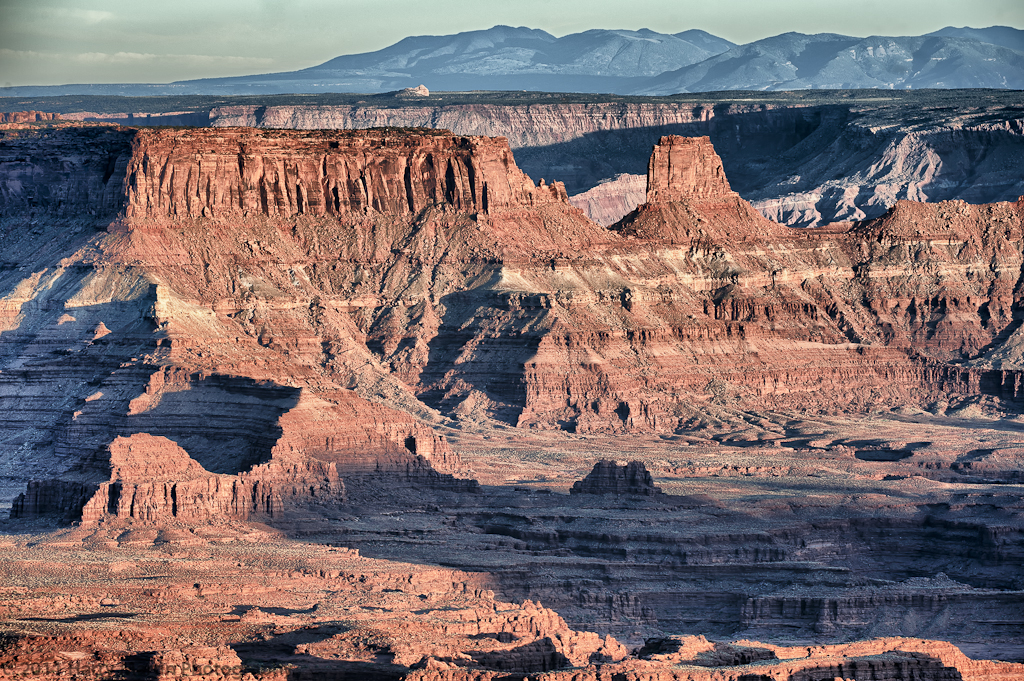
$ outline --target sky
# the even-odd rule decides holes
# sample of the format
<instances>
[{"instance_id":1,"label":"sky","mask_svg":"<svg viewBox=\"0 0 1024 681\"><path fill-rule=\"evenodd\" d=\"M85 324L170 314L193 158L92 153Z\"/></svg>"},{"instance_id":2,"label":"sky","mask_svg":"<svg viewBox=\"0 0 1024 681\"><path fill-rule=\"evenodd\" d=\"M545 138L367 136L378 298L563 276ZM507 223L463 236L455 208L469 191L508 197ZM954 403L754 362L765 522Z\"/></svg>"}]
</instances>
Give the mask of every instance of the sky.
<instances>
[{"instance_id":1,"label":"sky","mask_svg":"<svg viewBox=\"0 0 1024 681\"><path fill-rule=\"evenodd\" d=\"M740 44L790 31L806 33L830 32L856 36L881 35L918 35L949 26L978 28L999 25L1024 29L1024 0L555 0L62 0L0 0L0 85L51 85L75 83L162 83L188 79L288 71L317 65L337 56L379 50L409 35L441 35L488 28L500 24L542 29L557 36L595 28L652 30L671 34L696 27Z\"/></svg>"}]
</instances>

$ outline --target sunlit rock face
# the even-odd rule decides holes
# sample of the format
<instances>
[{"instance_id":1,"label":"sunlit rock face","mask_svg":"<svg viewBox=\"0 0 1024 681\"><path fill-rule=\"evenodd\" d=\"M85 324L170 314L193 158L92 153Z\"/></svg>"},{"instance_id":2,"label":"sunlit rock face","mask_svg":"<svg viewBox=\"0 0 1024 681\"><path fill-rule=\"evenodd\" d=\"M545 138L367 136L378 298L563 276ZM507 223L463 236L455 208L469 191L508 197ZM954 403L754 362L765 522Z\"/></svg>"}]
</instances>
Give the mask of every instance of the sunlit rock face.
<instances>
[{"instance_id":1,"label":"sunlit rock face","mask_svg":"<svg viewBox=\"0 0 1024 681\"><path fill-rule=\"evenodd\" d=\"M505 140L416 131L149 130L36 123L0 133L0 460L11 511L0 545L0 569L10 584L0 609L19 628L0 650L0 667L17 671L95 661L109 675L172 676L198 665L270 679L315 674L491 681L502 675L574 679L643 678L1016 678L1020 665L967 659L948 640L982 658L1019 659L1024 514L1013 486L1021 480L1019 303L1024 203L900 202L878 220L799 231L769 220L732 190L710 139L665 136L651 155L644 202L607 229L568 203L561 183L534 182L517 168Z\"/></svg>"},{"instance_id":2,"label":"sunlit rock face","mask_svg":"<svg viewBox=\"0 0 1024 681\"><path fill-rule=\"evenodd\" d=\"M340 475L399 469L415 478L421 465L443 476L458 472L460 463L429 425L443 419L584 432L673 432L723 403L842 411L984 393L1014 401L1019 392L1013 323L1021 249L1021 204L900 203L877 222L797 231L767 220L730 189L720 160L708 138L663 137L650 158L646 202L609 231L572 208L561 185L536 184L516 167L506 141L429 131L305 132L237 129L135 130L103 126L5 133L22 156L8 160L3 209L8 217L3 384L7 431L24 433L10 457L81 485L107 482L110 471L92 460L117 438L142 433L169 438L213 474L237 475L286 456L334 463Z\"/></svg>"}]
</instances>

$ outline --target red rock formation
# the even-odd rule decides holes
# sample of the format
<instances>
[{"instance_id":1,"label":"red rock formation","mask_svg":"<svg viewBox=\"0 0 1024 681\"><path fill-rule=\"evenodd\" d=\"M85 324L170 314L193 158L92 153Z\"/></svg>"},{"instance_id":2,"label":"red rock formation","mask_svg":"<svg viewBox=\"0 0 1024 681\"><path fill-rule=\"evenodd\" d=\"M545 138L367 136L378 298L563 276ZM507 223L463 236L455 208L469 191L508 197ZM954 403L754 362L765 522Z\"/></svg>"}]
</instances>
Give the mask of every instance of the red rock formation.
<instances>
[{"instance_id":1,"label":"red rock formation","mask_svg":"<svg viewBox=\"0 0 1024 681\"><path fill-rule=\"evenodd\" d=\"M934 101L935 91L880 101L857 100L846 105L804 97L795 100L721 97L644 103L602 102L583 104L438 104L431 106L375 106L371 103L352 106L229 106L200 112L211 125L309 129L354 129L391 126L447 128L461 135L506 136L522 167L535 177L558 177L574 195L594 186L600 179L623 173L640 173L647 161L647 148L660 134L711 135L732 172L743 173L732 182L765 216L780 223L803 227L879 216L899 199L930 201L961 199L976 203L1006 200L1024 192L1020 180L1004 175L1024 146L1024 127L1013 99L987 96L973 108L960 107L953 92L945 106ZM635 204L605 224L611 224L630 211Z\"/></svg>"},{"instance_id":2,"label":"red rock formation","mask_svg":"<svg viewBox=\"0 0 1024 681\"><path fill-rule=\"evenodd\" d=\"M271 461L312 460L336 465L340 476L400 471L404 480L454 473L460 464L428 424L444 417L531 427L610 432L667 431L694 426L723 407L846 410L985 394L1012 401L1020 398L1021 378L1013 361L984 357L1012 334L1024 235L1024 204L900 203L878 222L796 231L766 220L731 190L708 140L665 137L651 158L648 202L610 232L590 222L566 202L560 186L536 185L516 168L506 142L422 131L298 132L228 129L131 131L109 128L61 129L55 140L22 130L13 145L45 173L15 168L2 204L13 216L79 205L115 206L108 169L126 168L126 213L90 246L72 231L40 249L43 232L12 233L11 252L31 261L32 278L5 269L5 367L0 377L0 401L10 428L46 423L38 460L52 451L71 461L88 457L120 436L144 433L173 439L211 474L238 475ZM56 167L59 146L99 147L70 174ZM26 357L48 357L29 372L22 364ZM27 495L22 509L43 507Z\"/></svg>"},{"instance_id":3,"label":"red rock formation","mask_svg":"<svg viewBox=\"0 0 1024 681\"><path fill-rule=\"evenodd\" d=\"M15 516L80 512L83 524L61 536L76 552L84 545L181 547L204 541L220 519L269 520L293 528L320 502L337 505L348 488L396 496L397 513L334 521L371 546L377 537L398 537L432 561L448 560L449 542L464 533L487 549L512 546L516 556L530 556L514 588L536 588L521 576L536 568L594 557L583 587L560 597L632 633L665 614L664 622L706 621L721 628L782 624L826 636L866 620L865 611L956 614L949 597L911 590L893 595L786 595L670 591L659 583L641 595L602 584L636 579L638 571L711 575L724 567L774 578L854 562L853 540L888 555L944 553L984 578L1020 557L1019 529L958 520L996 501L981 494L955 502L967 509L938 520L919 497L887 511L902 522L866 516L819 522L798 494L777 503L804 524L766 530L748 525L776 500L734 512L709 497L689 498L690 507L708 508L708 514L624 519L563 517L562 504L514 498L503 511L460 509L436 522L448 535L404 517L400 487L425 483L466 492L473 484L448 477L463 466L437 429L443 423L485 429L492 418L519 426L619 433L686 429L730 410L830 411L980 395L1019 398L1020 373L1006 347L1016 331L1024 205L900 204L881 221L798 233L755 215L713 171L717 160L704 142L666 141L651 172L656 197L613 231L600 229L558 197L509 168L507 203L484 207L479 181L493 182L506 157L501 142L375 131L361 135L155 131L138 136L127 213L95 233L101 213L79 222L59 202L109 209L111 139L128 131L86 129L83 139L103 142L65 172L56 163L59 140L35 136L42 156L13 168L3 207L13 219L3 237L0 421L2 457L54 482L30 484ZM318 632L295 655L383 665L383 673L420 665L417 675L481 679L576 665L579 679L941 677L976 668L978 679L1020 671L1016 667L964 662L951 651L904 642L827 653L739 643L693 654L716 669L667 666L657 659L610 664L626 652L614 639L571 630L555 611L485 598L487 573L366 576L328 567L309 544L256 563L275 583L249 584L247 566L219 563L211 578L193 574L208 559L189 557L186 582L158 585L141 573L133 595L120 575L88 617L120 603L198 603L216 640L238 642L260 627L360 621L360 632ZM28 594L16 615L49 608L48 628L88 622L75 617L58 569L45 582L62 595ZM733 462L713 454L691 470L762 474L821 470L806 463ZM600 466L591 488L652 491L639 466L630 473ZM1015 613L1017 575L1002 579L998 595L968 594L994 611ZM313 211L314 188L355 187L338 211ZM214 659L168 638L144 648L130 631L132 650ZM708 534L681 534L679 521L721 516L734 524ZM377 205L359 200L361 184L341 184L342 171L323 171L324 159L376 186ZM457 179L425 173L405 184L408 158L431 159ZM0 651L19 666L40 660L33 643L52 649L68 642L27 641L16 652ZM302 585L285 608L276 581ZM477 565L506 565L511 554L489 553ZM274 213L245 192L274 197ZM379 634L381 620L401 635Z\"/></svg>"},{"instance_id":4,"label":"red rock formation","mask_svg":"<svg viewBox=\"0 0 1024 681\"><path fill-rule=\"evenodd\" d=\"M723 169L721 160L715 151L708 137L693 138L670 135L662 138L652 154L648 168L647 191L647 203L689 200L715 199L738 196L730 188Z\"/></svg>"},{"instance_id":5,"label":"red rock formation","mask_svg":"<svg viewBox=\"0 0 1024 681\"><path fill-rule=\"evenodd\" d=\"M344 486L333 464L305 461L290 463L273 461L236 476L210 474L172 441L144 433L137 433L128 438L120 437L109 445L111 480L100 484L95 494L81 509L82 523L92 523L109 516L153 523L175 519L190 521L227 518L248 519L281 516L291 504L318 500L335 503L344 501Z\"/></svg>"},{"instance_id":6,"label":"red rock formation","mask_svg":"<svg viewBox=\"0 0 1024 681\"><path fill-rule=\"evenodd\" d=\"M563 185L537 186L519 171L504 140L455 137L444 131L423 130L417 135L379 131L360 133L309 133L238 129L218 131L140 131L133 145L133 161L127 171L128 217L196 217L236 213L287 217L300 214L335 215L370 209L396 216L415 214L430 205L445 204L466 212L486 212L567 199Z\"/></svg>"},{"instance_id":7,"label":"red rock formation","mask_svg":"<svg viewBox=\"0 0 1024 681\"><path fill-rule=\"evenodd\" d=\"M36 111L18 111L16 112L0 112L0 123L8 123L19 124L35 122L61 120L61 115L57 113L52 113Z\"/></svg>"},{"instance_id":8,"label":"red rock formation","mask_svg":"<svg viewBox=\"0 0 1024 681\"><path fill-rule=\"evenodd\" d=\"M654 483L653 479L643 463L638 461L633 461L624 466L619 466L614 461L603 460L596 463L591 473L581 480L575 482L570 491L571 494L625 494L647 496L655 496L663 493Z\"/></svg>"},{"instance_id":9,"label":"red rock formation","mask_svg":"<svg viewBox=\"0 0 1024 681\"><path fill-rule=\"evenodd\" d=\"M843 645L790 648L742 640L730 646L735 654L743 655L745 650L756 660L758 650L774 654L770 660L746 662L720 660L721 664L712 664L713 660L705 656L707 647L686 645L687 653L670 657L673 661L680 657L681 666L669 666L663 661L627 660L618 664L591 665L583 669L550 672L543 677L555 681L594 681L620 674L624 677L644 681L813 681L821 679L900 681L923 678L932 681L1002 681L1017 678L1024 670L1024 665L1009 663L970 660L951 644L917 639L888 638ZM419 681L490 681L497 675L487 671L447 667L413 671L409 678Z\"/></svg>"}]
</instances>

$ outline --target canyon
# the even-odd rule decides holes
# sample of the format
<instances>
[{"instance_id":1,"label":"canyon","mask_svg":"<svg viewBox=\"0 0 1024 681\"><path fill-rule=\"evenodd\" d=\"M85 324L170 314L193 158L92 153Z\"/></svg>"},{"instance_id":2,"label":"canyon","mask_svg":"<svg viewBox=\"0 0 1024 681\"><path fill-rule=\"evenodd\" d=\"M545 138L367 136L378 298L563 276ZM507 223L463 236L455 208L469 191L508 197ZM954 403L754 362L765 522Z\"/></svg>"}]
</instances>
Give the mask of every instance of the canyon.
<instances>
[{"instance_id":1,"label":"canyon","mask_svg":"<svg viewBox=\"0 0 1024 681\"><path fill-rule=\"evenodd\" d=\"M563 182L574 203L600 224L608 227L644 201L646 168L651 149L665 135L710 136L734 188L770 220L801 227L880 217L900 199L931 202L958 199L973 203L1012 201L1024 193L1019 172L1024 114L1018 93L989 90L905 91L840 90L826 91L712 93L663 97L628 97L532 93L434 93L409 99L396 94L252 98L132 98L42 98L30 100L36 107L62 105L64 118L136 125L243 126L277 129L358 129L389 126L443 128L461 135L506 136L520 167L532 177ZM25 106L22 100L7 99L0 105ZM131 114L122 107L134 105L147 111Z\"/></svg>"},{"instance_id":2,"label":"canyon","mask_svg":"<svg viewBox=\"0 0 1024 681\"><path fill-rule=\"evenodd\" d=\"M238 110L235 127L151 128L16 116L0 130L0 494L10 517L2 522L0 676L159 678L186 675L205 678L542 679L1012 679L1024 677L1024 547L1021 300L1024 293L1024 198L986 203L897 201L879 216L799 229L769 219L737 191L713 136L661 135L647 155L643 202L607 226L591 221L556 177L535 181L520 168L509 139L418 128L283 130Z\"/></svg>"}]
</instances>

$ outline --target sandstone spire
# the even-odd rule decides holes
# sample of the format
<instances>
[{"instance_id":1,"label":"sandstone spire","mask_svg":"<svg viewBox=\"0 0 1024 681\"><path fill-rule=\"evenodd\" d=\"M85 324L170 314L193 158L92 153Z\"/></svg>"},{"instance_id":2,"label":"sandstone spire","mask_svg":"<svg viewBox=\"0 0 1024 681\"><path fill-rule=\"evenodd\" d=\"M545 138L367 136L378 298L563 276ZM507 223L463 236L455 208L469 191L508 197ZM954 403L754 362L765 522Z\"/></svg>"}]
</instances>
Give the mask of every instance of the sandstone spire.
<instances>
[{"instance_id":1,"label":"sandstone spire","mask_svg":"<svg viewBox=\"0 0 1024 681\"><path fill-rule=\"evenodd\" d=\"M705 199L737 196L730 188L721 160L707 136L694 138L675 135L663 136L654 148L649 164L647 186L647 202L676 201L692 197Z\"/></svg>"}]
</instances>

